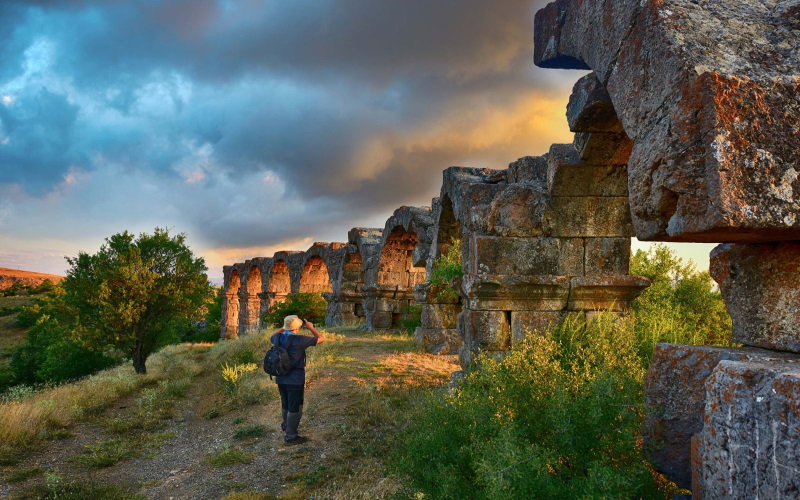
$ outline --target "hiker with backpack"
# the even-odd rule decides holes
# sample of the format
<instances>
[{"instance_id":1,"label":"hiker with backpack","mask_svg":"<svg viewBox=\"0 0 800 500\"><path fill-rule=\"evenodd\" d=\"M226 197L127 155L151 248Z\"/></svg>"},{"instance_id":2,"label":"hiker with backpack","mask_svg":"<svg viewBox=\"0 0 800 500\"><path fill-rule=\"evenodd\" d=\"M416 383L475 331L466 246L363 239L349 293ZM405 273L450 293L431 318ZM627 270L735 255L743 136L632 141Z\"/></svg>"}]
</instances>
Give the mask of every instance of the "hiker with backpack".
<instances>
[{"instance_id":1,"label":"hiker with backpack","mask_svg":"<svg viewBox=\"0 0 800 500\"><path fill-rule=\"evenodd\" d=\"M283 328L274 333L270 339L273 345L265 357L264 366L265 371L271 375L275 375L281 397L282 419L281 429L285 432L284 440L286 444L301 444L308 439L298 435L297 429L301 418L304 392L306 359L305 350L309 347L317 345L325 341L313 324L294 315L285 317ZM308 329L314 336L297 335L302 326Z\"/></svg>"}]
</instances>

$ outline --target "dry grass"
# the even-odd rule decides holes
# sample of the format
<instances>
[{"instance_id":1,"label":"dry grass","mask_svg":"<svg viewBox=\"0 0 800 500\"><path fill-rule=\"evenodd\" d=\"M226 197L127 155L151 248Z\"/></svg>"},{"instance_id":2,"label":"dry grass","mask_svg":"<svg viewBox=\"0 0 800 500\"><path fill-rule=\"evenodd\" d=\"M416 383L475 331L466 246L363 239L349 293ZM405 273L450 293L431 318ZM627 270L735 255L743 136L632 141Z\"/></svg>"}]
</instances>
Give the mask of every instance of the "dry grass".
<instances>
[{"instance_id":1,"label":"dry grass","mask_svg":"<svg viewBox=\"0 0 800 500\"><path fill-rule=\"evenodd\" d=\"M148 376L136 376L129 364L113 368L72 384L40 391L18 402L0 405L0 440L18 450L77 422L90 418L114 434L86 449L78 462L86 467L102 467L142 452L126 440L130 432L140 435L161 428L172 414L189 387L206 395L195 403L194 414L209 418L226 417L236 425L245 423L246 408L252 404L264 404L276 398L275 382L263 373L260 364L269 344L270 331L222 343L169 346L148 359ZM340 328L323 333L329 341L308 351L307 380L317 403L306 408L310 419L317 412L328 426L315 439L331 440L326 450L330 458L300 468L281 494L281 498L381 498L400 497L403 493L402 480L386 474L384 461L393 436L401 426L408 406L420 389L445 384L451 371L457 368L452 357L433 356L420 351L408 334L396 332L365 333L352 328ZM249 463L254 457L249 446L266 431L259 420L231 432L230 437L240 444L206 455L206 464L218 467ZM258 369L239 373L233 382L222 379L223 367L258 363ZM241 484L242 491L226 498L248 500L274 497L246 491L247 485ZM134 401L125 412L103 411L122 397Z\"/></svg>"},{"instance_id":2,"label":"dry grass","mask_svg":"<svg viewBox=\"0 0 800 500\"><path fill-rule=\"evenodd\" d=\"M127 364L103 371L76 382L40 391L24 399L0 404L0 441L13 448L23 447L38 438L46 437L49 431L67 427L76 422L98 413L115 401L145 387L157 385L162 381L171 380L171 384L164 385L166 391L179 390L174 385L176 380L197 375L203 368L192 354L199 350L209 350L209 344L183 344L164 348L149 358L147 375L136 375L131 366Z\"/></svg>"}]
</instances>

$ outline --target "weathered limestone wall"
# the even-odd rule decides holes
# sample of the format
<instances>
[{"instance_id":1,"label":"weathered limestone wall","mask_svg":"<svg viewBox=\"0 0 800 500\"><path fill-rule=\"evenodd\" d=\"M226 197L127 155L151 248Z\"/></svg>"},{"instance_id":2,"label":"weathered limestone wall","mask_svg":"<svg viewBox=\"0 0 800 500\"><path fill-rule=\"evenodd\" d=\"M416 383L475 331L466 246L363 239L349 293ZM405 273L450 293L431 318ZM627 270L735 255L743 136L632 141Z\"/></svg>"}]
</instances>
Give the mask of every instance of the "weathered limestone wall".
<instances>
[{"instance_id":1,"label":"weathered limestone wall","mask_svg":"<svg viewBox=\"0 0 800 500\"><path fill-rule=\"evenodd\" d=\"M592 69L606 88L624 129L634 143L628 167L633 222L639 239L705 242L735 241L746 242L800 239L800 194L797 190L800 130L796 127L800 104L798 5L796 1L763 1L619 0L614 2L557 0L535 14L534 62L543 68Z\"/></svg>"},{"instance_id":2,"label":"weathered limestone wall","mask_svg":"<svg viewBox=\"0 0 800 500\"><path fill-rule=\"evenodd\" d=\"M503 171L456 168L445 170L438 220L446 222L440 228L433 246L438 254L449 235L460 233L463 277L460 285L464 310L458 315L458 328L464 341L460 353L463 366L468 366L477 352L484 351L504 352L529 333L544 330L552 323L561 321L567 313L581 312L591 318L600 308L623 313L631 302L649 283L645 278L628 276L631 237L633 233L630 217L625 163L630 146L603 86L591 73L576 84L568 109L568 121L576 136L575 144L555 145L544 156L520 158Z\"/></svg>"},{"instance_id":3,"label":"weathered limestone wall","mask_svg":"<svg viewBox=\"0 0 800 500\"><path fill-rule=\"evenodd\" d=\"M408 315L410 305L414 300L414 286L426 282L426 269L432 235L433 219L429 207L409 207L405 206L397 209L387 221L380 239L378 257L365 264L364 307L367 329L401 327L403 318Z\"/></svg>"},{"instance_id":4,"label":"weathered limestone wall","mask_svg":"<svg viewBox=\"0 0 800 500\"><path fill-rule=\"evenodd\" d=\"M720 288L734 323L734 341L765 349L719 349L664 345L658 348L648 374L647 395L649 412L644 434L654 463L682 486L691 487L696 498L796 498L800 489L800 469L795 465L800 448L798 356L777 351L800 353L800 200L800 127L800 4L777 0L728 2L676 0L622 0L613 2L557 0L536 14L534 62L541 67L591 69L608 92L608 101L632 143L627 168L632 221L638 238L665 241L723 242L712 253L711 271ZM592 149L582 136L575 139L579 150Z\"/></svg>"},{"instance_id":5,"label":"weathered limestone wall","mask_svg":"<svg viewBox=\"0 0 800 500\"><path fill-rule=\"evenodd\" d=\"M352 228L348 234L348 244L338 249L337 253L340 264L333 268L332 281L332 292L324 295L328 303L328 309L326 317L326 325L335 326L346 324L360 324L366 321L366 312L364 308L365 297L363 288L365 284L365 268L370 267L376 267L380 245L382 230L375 228Z\"/></svg>"}]
</instances>

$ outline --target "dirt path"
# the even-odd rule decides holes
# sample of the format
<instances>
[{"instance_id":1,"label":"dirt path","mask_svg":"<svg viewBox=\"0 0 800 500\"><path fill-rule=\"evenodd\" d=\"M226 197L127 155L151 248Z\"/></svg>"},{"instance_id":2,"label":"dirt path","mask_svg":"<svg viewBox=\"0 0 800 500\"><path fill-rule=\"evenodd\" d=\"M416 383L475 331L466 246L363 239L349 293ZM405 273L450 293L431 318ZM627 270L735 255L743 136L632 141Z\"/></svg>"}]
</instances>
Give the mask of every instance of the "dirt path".
<instances>
[{"instance_id":1,"label":"dirt path","mask_svg":"<svg viewBox=\"0 0 800 500\"><path fill-rule=\"evenodd\" d=\"M219 371L207 369L195 378L185 398L176 404L172 418L164 421L165 426L144 436L159 436L163 441L130 459L102 469L87 469L76 464L73 457L83 453L84 445L114 438L99 422L123 415L135 404L135 396L118 402L94 423L83 423L71 429L74 437L50 442L13 468L19 470L41 467L65 478L127 486L149 499L217 499L236 491L266 492L282 498L308 498L334 484L343 482L362 465L379 459L365 451L363 439L378 422L372 422L368 395L381 391L444 383L451 371L457 369L454 357L438 357L417 352L408 338L367 334L353 330L344 332L344 338L312 355L310 366L300 433L310 439L303 445L285 447L280 429L280 403L273 383L269 389L266 402L234 408L215 418L207 418L220 401ZM45 479L36 477L19 484L0 484L0 495L19 491ZM225 451L245 462L216 466L209 463L209 458ZM249 429L258 431L254 437L235 439L235 433ZM380 482L381 471L377 470L373 479ZM2 477L13 471L7 467Z\"/></svg>"}]
</instances>

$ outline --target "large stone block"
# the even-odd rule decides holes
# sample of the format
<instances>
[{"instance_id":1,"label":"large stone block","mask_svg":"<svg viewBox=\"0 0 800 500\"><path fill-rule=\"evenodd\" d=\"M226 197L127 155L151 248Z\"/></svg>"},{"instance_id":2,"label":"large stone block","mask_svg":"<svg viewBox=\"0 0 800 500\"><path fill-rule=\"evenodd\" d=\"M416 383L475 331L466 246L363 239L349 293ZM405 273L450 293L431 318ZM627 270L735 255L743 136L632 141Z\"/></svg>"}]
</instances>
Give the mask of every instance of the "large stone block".
<instances>
[{"instance_id":1,"label":"large stone block","mask_svg":"<svg viewBox=\"0 0 800 500\"><path fill-rule=\"evenodd\" d=\"M631 242L630 238L585 238L585 252L584 275L589 276L616 275L627 275L629 271Z\"/></svg>"},{"instance_id":2,"label":"large stone block","mask_svg":"<svg viewBox=\"0 0 800 500\"><path fill-rule=\"evenodd\" d=\"M583 274L584 249L582 238L552 238L548 237L516 238L471 235L470 240L470 254L469 264L471 272L508 275L544 275L575 276Z\"/></svg>"},{"instance_id":3,"label":"large stone block","mask_svg":"<svg viewBox=\"0 0 800 500\"><path fill-rule=\"evenodd\" d=\"M559 311L511 311L511 330L513 342L516 342L532 334L540 334L547 331L548 328L559 323L563 317L563 313Z\"/></svg>"},{"instance_id":4,"label":"large stone block","mask_svg":"<svg viewBox=\"0 0 800 500\"><path fill-rule=\"evenodd\" d=\"M576 82L567 107L567 119L571 132L623 132L622 125L617 117L610 97L605 88L594 73L590 73Z\"/></svg>"},{"instance_id":5,"label":"large stone block","mask_svg":"<svg viewBox=\"0 0 800 500\"><path fill-rule=\"evenodd\" d=\"M377 328L382 329L391 328L393 325L393 312L375 312L367 317L371 319L370 323L372 328Z\"/></svg>"},{"instance_id":6,"label":"large stone block","mask_svg":"<svg viewBox=\"0 0 800 500\"><path fill-rule=\"evenodd\" d=\"M508 182L521 183L533 183L538 185L544 187L547 181L547 163L545 157L541 156L527 156L521 158L516 161L509 164Z\"/></svg>"},{"instance_id":7,"label":"large stone block","mask_svg":"<svg viewBox=\"0 0 800 500\"><path fill-rule=\"evenodd\" d=\"M397 308L396 304L396 300L390 299L380 298L382 299L376 299L376 312L394 312Z\"/></svg>"},{"instance_id":8,"label":"large stone block","mask_svg":"<svg viewBox=\"0 0 800 500\"><path fill-rule=\"evenodd\" d=\"M800 356L754 348L713 347L666 344L656 344L653 357L645 379L645 418L643 428L645 447L649 459L671 480L683 488L691 488L692 480L691 464L692 458L692 436L702 431L706 403L706 381L718 364L724 360L750 361L787 360L800 360Z\"/></svg>"},{"instance_id":9,"label":"large stone block","mask_svg":"<svg viewBox=\"0 0 800 500\"><path fill-rule=\"evenodd\" d=\"M627 197L587 197L557 196L552 198L550 209L546 212L543 224L544 233L549 236L560 237L630 237L634 236L633 228L631 222L629 205Z\"/></svg>"},{"instance_id":10,"label":"large stone block","mask_svg":"<svg viewBox=\"0 0 800 500\"><path fill-rule=\"evenodd\" d=\"M538 13L535 22L535 61L539 66L592 69L606 87L617 114L634 146L628 165L632 215L638 238L683 241L728 241L751 242L800 239L800 193L798 189L800 93L796 62L800 57L800 30L796 29L796 2L707 2L700 5L682 0L601 2L557 0Z\"/></svg>"},{"instance_id":11,"label":"large stone block","mask_svg":"<svg viewBox=\"0 0 800 500\"><path fill-rule=\"evenodd\" d=\"M577 152L572 144L552 145L547 157L548 167L548 188L551 196L609 196L624 197L628 196L627 173L625 165L595 165L582 162Z\"/></svg>"},{"instance_id":12,"label":"large stone block","mask_svg":"<svg viewBox=\"0 0 800 500\"><path fill-rule=\"evenodd\" d=\"M430 353L439 355L456 354L462 344L462 339L457 329L430 329L419 327L415 330L415 339L416 343L422 345L425 350Z\"/></svg>"},{"instance_id":13,"label":"large stone block","mask_svg":"<svg viewBox=\"0 0 800 500\"><path fill-rule=\"evenodd\" d=\"M469 186L466 196L462 200L452 200L459 205L457 212L469 215L461 219L471 231L482 234L512 237L526 237L542 235L542 221L548 205L549 197L544 187L534 183L493 184L477 183Z\"/></svg>"},{"instance_id":14,"label":"large stone block","mask_svg":"<svg viewBox=\"0 0 800 500\"><path fill-rule=\"evenodd\" d=\"M570 278L565 276L555 276L551 275L541 276L501 275L478 274L467 274L462 278L461 287L465 301L464 306L474 310L520 311L526 310L539 311L560 311L566 307L570 290Z\"/></svg>"},{"instance_id":15,"label":"large stone block","mask_svg":"<svg viewBox=\"0 0 800 500\"><path fill-rule=\"evenodd\" d=\"M458 314L461 310L461 306L456 304L423 304L421 314L421 323L423 327L430 329L456 329L456 319Z\"/></svg>"},{"instance_id":16,"label":"large stone block","mask_svg":"<svg viewBox=\"0 0 800 500\"><path fill-rule=\"evenodd\" d=\"M773 349L800 352L800 242L784 242L771 244L726 244L716 247L711 254L710 272L718 284L733 321L733 337L735 341L748 345Z\"/></svg>"},{"instance_id":17,"label":"large stone block","mask_svg":"<svg viewBox=\"0 0 800 500\"><path fill-rule=\"evenodd\" d=\"M635 299L642 291L650 285L650 281L644 277L634 276L591 276L589 277L575 277L571 279L570 293L567 308L572 311L592 311L596 310L623 311L627 309L631 301Z\"/></svg>"},{"instance_id":18,"label":"large stone block","mask_svg":"<svg viewBox=\"0 0 800 500\"><path fill-rule=\"evenodd\" d=\"M797 461L800 456L800 363L784 361L721 361L706 382L707 395L703 429L698 438L695 468L699 473L695 480L693 495L697 498L797 498L800 491L800 468Z\"/></svg>"},{"instance_id":19,"label":"large stone block","mask_svg":"<svg viewBox=\"0 0 800 500\"><path fill-rule=\"evenodd\" d=\"M476 344L481 350L498 351L507 351L511 345L511 335L510 312L500 311L476 311L464 309L459 316L460 328L464 333L464 338L472 344Z\"/></svg>"}]
</instances>

